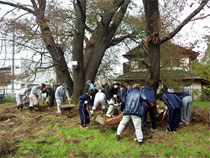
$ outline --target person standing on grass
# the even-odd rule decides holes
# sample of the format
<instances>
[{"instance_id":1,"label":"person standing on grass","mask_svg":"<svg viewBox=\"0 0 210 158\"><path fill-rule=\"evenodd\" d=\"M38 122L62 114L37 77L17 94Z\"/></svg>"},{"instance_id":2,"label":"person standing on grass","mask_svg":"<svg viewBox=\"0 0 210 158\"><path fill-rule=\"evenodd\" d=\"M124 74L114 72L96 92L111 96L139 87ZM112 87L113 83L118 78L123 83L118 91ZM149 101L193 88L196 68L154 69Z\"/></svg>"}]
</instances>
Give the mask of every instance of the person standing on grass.
<instances>
[{"instance_id":1,"label":"person standing on grass","mask_svg":"<svg viewBox=\"0 0 210 158\"><path fill-rule=\"evenodd\" d=\"M17 90L16 96L17 108L19 109L23 109L23 105L24 101L28 102L25 100L28 100L29 94L31 90L31 88L25 88L23 89L22 89L18 91Z\"/></svg>"},{"instance_id":2,"label":"person standing on grass","mask_svg":"<svg viewBox=\"0 0 210 158\"><path fill-rule=\"evenodd\" d=\"M157 130L156 122L154 114L155 106L155 101L154 92L151 87L147 86L144 86L142 90L145 95L147 96L154 106L145 107L144 115L143 124L144 122L144 127L147 127L147 121L146 123L147 119L147 113L149 112L152 124L152 128L155 130Z\"/></svg>"},{"instance_id":3,"label":"person standing on grass","mask_svg":"<svg viewBox=\"0 0 210 158\"><path fill-rule=\"evenodd\" d=\"M167 106L168 114L168 129L167 127L166 132L171 132L176 133L176 129L178 128L180 112L180 108L182 105L182 101L174 94L168 93L165 89L161 89L160 91L160 95L159 93L158 98L164 102Z\"/></svg>"},{"instance_id":4,"label":"person standing on grass","mask_svg":"<svg viewBox=\"0 0 210 158\"><path fill-rule=\"evenodd\" d=\"M87 92L89 93L84 94L81 96L79 98L80 102L79 100L78 110L81 122L81 128L86 128L89 123L90 125L90 119L89 114L87 108L89 108L90 104L94 101L90 101L94 98L92 97L94 94L94 90L92 89Z\"/></svg>"},{"instance_id":5,"label":"person standing on grass","mask_svg":"<svg viewBox=\"0 0 210 158\"><path fill-rule=\"evenodd\" d=\"M56 112L60 114L61 112L60 105L63 103L64 97L65 94L67 98L70 103L70 98L67 90L67 86L66 83L63 83L61 86L57 87L55 94L55 97L57 105L57 109L58 111Z\"/></svg>"},{"instance_id":6,"label":"person standing on grass","mask_svg":"<svg viewBox=\"0 0 210 158\"><path fill-rule=\"evenodd\" d=\"M38 106L38 100L39 94L38 96L38 91L41 87L41 84L35 86L33 86L30 92L29 98L30 100L29 109L32 109L33 107L37 108Z\"/></svg>"},{"instance_id":7,"label":"person standing on grass","mask_svg":"<svg viewBox=\"0 0 210 158\"><path fill-rule=\"evenodd\" d=\"M123 117L117 129L117 133L116 137L117 141L120 139L120 135L123 130L131 118L134 125L136 135L139 145L142 145L143 143L143 135L141 125L141 118L143 117L144 113L144 109L146 104L143 102L146 102L149 106L151 103L147 97L146 97L142 91L138 91L140 90L140 86L138 84L134 84L133 87L133 91L129 92L126 99L125 108L123 111Z\"/></svg>"},{"instance_id":8,"label":"person standing on grass","mask_svg":"<svg viewBox=\"0 0 210 158\"><path fill-rule=\"evenodd\" d=\"M180 92L178 93L174 93L182 100L181 113L181 123L184 124L189 125L190 121L191 114L192 110L192 98L188 93L184 92Z\"/></svg>"}]
</instances>

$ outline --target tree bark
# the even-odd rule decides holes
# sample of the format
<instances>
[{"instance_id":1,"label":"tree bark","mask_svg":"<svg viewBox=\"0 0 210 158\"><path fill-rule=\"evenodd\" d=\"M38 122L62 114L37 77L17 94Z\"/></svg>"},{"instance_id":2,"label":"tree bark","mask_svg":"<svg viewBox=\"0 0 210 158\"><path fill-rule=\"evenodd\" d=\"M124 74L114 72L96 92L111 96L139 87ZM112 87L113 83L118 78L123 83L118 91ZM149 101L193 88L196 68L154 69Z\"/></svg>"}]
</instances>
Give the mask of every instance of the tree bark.
<instances>
[{"instance_id":1,"label":"tree bark","mask_svg":"<svg viewBox=\"0 0 210 158\"><path fill-rule=\"evenodd\" d=\"M159 85L160 75L160 39L159 35L160 27L160 18L158 4L158 0L152 0L154 1L148 0L143 0L144 7L146 20L146 25L147 37L146 44L148 56L148 58L149 64L148 62L149 68L149 74L148 79L147 79L150 85L153 89L156 94Z\"/></svg>"},{"instance_id":2,"label":"tree bark","mask_svg":"<svg viewBox=\"0 0 210 158\"><path fill-rule=\"evenodd\" d=\"M34 0L31 0L35 11L35 13L37 24L40 26L41 34L42 32L41 37L43 40L45 44L47 49L51 55L55 68L57 78L57 82L60 84L64 82L66 83L70 94L71 95L73 91L73 82L70 76L70 73L69 73L67 64L65 60L64 53L61 47L56 44L52 35L52 33L50 29L44 14L45 13L46 1L39 1L39 9L38 7Z\"/></svg>"},{"instance_id":3,"label":"tree bark","mask_svg":"<svg viewBox=\"0 0 210 158\"><path fill-rule=\"evenodd\" d=\"M90 80L94 82L100 64L105 52L107 48L109 48L111 44L114 39L113 38L124 16L128 6L131 1L132 0L119 0L117 1L113 1L113 7L116 11L111 11L105 12L100 23L97 28L93 33L89 42L86 47L86 50L84 58L85 79L86 80Z\"/></svg>"},{"instance_id":4,"label":"tree bark","mask_svg":"<svg viewBox=\"0 0 210 158\"><path fill-rule=\"evenodd\" d=\"M73 61L77 61L79 63L77 63L78 65L73 66L73 72L74 84L73 88L74 94L73 92L73 97L77 98L81 95L83 91L83 87L85 86L85 76L83 66L84 68L83 59L83 51L84 45L83 47L84 39L85 26L86 16L86 0L77 0L77 2L75 8L76 21L75 22L75 30L73 40Z\"/></svg>"}]
</instances>

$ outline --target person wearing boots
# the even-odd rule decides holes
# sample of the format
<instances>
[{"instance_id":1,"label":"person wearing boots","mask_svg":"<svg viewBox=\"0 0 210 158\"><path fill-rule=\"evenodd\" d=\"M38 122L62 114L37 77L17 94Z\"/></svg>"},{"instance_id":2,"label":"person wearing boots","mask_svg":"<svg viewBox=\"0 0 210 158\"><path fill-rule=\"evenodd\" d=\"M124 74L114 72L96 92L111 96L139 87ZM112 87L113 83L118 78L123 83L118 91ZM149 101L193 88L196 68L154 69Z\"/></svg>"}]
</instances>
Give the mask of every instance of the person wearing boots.
<instances>
[{"instance_id":1,"label":"person wearing boots","mask_svg":"<svg viewBox=\"0 0 210 158\"><path fill-rule=\"evenodd\" d=\"M149 111L151 121L152 123L152 128L155 130L157 130L156 122L154 114L155 106L155 101L154 92L151 87L147 86L143 87L142 90L143 92L154 106L146 106L145 109L144 113L144 117L143 121L144 127L147 127L147 121L146 123L147 119L147 114Z\"/></svg>"},{"instance_id":2,"label":"person wearing boots","mask_svg":"<svg viewBox=\"0 0 210 158\"><path fill-rule=\"evenodd\" d=\"M86 128L89 123L90 125L90 119L89 114L87 108L89 108L89 107L92 102L91 100L93 99L92 97L94 94L94 90L92 89L87 92L89 93L84 94L81 96L79 98L80 102L79 100L78 110L81 122L81 128Z\"/></svg>"},{"instance_id":3,"label":"person wearing boots","mask_svg":"<svg viewBox=\"0 0 210 158\"><path fill-rule=\"evenodd\" d=\"M46 100L47 106L51 107L54 106L55 96L55 92L53 88L47 87L46 86L44 83L41 88L42 93L46 93L46 96L44 100Z\"/></svg>"},{"instance_id":4,"label":"person wearing boots","mask_svg":"<svg viewBox=\"0 0 210 158\"><path fill-rule=\"evenodd\" d=\"M67 84L65 83L64 82L61 86L57 87L56 91L55 92L55 97L57 105L57 109L58 111L56 112L60 114L61 112L60 106L63 102L64 100L64 96L65 94L67 98L70 103L70 99L67 89Z\"/></svg>"},{"instance_id":5,"label":"person wearing boots","mask_svg":"<svg viewBox=\"0 0 210 158\"><path fill-rule=\"evenodd\" d=\"M116 137L117 141L120 139L120 135L124 129L127 123L132 119L132 121L134 125L136 135L139 145L142 145L143 143L143 136L141 124L142 118L144 114L144 106L152 104L149 100L140 89L140 87L138 84L134 84L133 87L133 91L129 92L126 99L125 108L123 111L123 117L117 129L117 133ZM147 104L144 103L146 102Z\"/></svg>"},{"instance_id":6,"label":"person wearing boots","mask_svg":"<svg viewBox=\"0 0 210 158\"><path fill-rule=\"evenodd\" d=\"M33 86L30 92L29 98L30 100L29 109L32 109L33 107L36 108L38 107L38 100L39 94L38 96L38 91L41 87L41 84L35 86Z\"/></svg>"},{"instance_id":7,"label":"person wearing boots","mask_svg":"<svg viewBox=\"0 0 210 158\"><path fill-rule=\"evenodd\" d=\"M24 101L28 102L26 101L29 96L29 94L31 90L31 88L23 88L25 89L20 89L22 90L17 91L16 96L17 108L19 109L23 109L23 105Z\"/></svg>"},{"instance_id":8,"label":"person wearing boots","mask_svg":"<svg viewBox=\"0 0 210 158\"><path fill-rule=\"evenodd\" d=\"M119 99L118 94L119 87L119 83L114 83L108 91L107 90L106 97L108 101L109 106L106 114L107 117L114 117L113 112L114 114L114 104L117 102L115 101Z\"/></svg>"}]
</instances>

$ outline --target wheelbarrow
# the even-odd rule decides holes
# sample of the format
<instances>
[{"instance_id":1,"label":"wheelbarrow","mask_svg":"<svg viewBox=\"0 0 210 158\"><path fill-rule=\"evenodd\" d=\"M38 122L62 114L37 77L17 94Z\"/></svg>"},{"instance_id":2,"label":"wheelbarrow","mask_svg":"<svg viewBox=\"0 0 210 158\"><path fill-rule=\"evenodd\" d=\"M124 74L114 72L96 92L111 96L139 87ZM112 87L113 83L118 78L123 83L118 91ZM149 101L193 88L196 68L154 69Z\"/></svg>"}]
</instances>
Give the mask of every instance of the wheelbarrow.
<instances>
[{"instance_id":1,"label":"wheelbarrow","mask_svg":"<svg viewBox=\"0 0 210 158\"><path fill-rule=\"evenodd\" d=\"M70 111L76 106L73 104L65 104L60 106L61 110L65 112L67 117L70 118Z\"/></svg>"}]
</instances>

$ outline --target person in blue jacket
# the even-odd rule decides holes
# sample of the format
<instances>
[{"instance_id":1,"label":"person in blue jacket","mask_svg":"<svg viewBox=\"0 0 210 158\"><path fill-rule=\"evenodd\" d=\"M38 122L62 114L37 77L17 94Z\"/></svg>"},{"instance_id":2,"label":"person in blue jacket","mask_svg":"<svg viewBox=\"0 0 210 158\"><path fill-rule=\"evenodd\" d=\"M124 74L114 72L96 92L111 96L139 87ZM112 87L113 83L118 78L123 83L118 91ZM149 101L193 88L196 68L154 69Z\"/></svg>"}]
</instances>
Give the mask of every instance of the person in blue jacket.
<instances>
[{"instance_id":1,"label":"person in blue jacket","mask_svg":"<svg viewBox=\"0 0 210 158\"><path fill-rule=\"evenodd\" d=\"M122 113L125 107L125 105L127 94L127 89L124 85L120 85L120 101L121 103L120 110Z\"/></svg>"},{"instance_id":2,"label":"person in blue jacket","mask_svg":"<svg viewBox=\"0 0 210 158\"><path fill-rule=\"evenodd\" d=\"M120 135L123 130L128 122L129 122L131 118L134 125L136 136L140 146L141 145L143 144L143 135L141 125L141 118L143 117L144 113L144 107L146 104L143 102L147 102L147 105L151 105L148 99L141 90L140 92L140 87L138 84L134 84L133 89L134 90L129 93L128 94L126 100L125 107L123 111L123 117L117 129L117 133L116 138L118 140L120 139Z\"/></svg>"},{"instance_id":3,"label":"person in blue jacket","mask_svg":"<svg viewBox=\"0 0 210 158\"><path fill-rule=\"evenodd\" d=\"M89 93L84 94L81 96L79 98L80 102L79 100L78 111L80 116L81 124L81 128L86 128L88 123L89 125L90 123L90 119L89 114L87 109L89 106L93 106L94 105L90 105L94 102L91 100L93 100L94 90L92 89L87 92Z\"/></svg>"},{"instance_id":4,"label":"person in blue jacket","mask_svg":"<svg viewBox=\"0 0 210 158\"><path fill-rule=\"evenodd\" d=\"M192 109L192 98L188 93L184 92L180 92L178 93L174 93L182 100L181 113L181 122L184 124L189 125L191 115Z\"/></svg>"},{"instance_id":5,"label":"person in blue jacket","mask_svg":"<svg viewBox=\"0 0 210 158\"><path fill-rule=\"evenodd\" d=\"M131 92L132 90L133 92L133 87L134 83L133 82L129 88L128 87L127 94Z\"/></svg>"},{"instance_id":6,"label":"person in blue jacket","mask_svg":"<svg viewBox=\"0 0 210 158\"><path fill-rule=\"evenodd\" d=\"M160 90L160 94L158 95L159 99L163 101L167 106L168 114L168 128L166 130L167 132L171 132L175 133L179 123L180 110L179 110L182 104L182 101L174 94L168 93L166 90L162 89Z\"/></svg>"},{"instance_id":7,"label":"person in blue jacket","mask_svg":"<svg viewBox=\"0 0 210 158\"><path fill-rule=\"evenodd\" d=\"M152 128L155 130L157 129L156 122L154 114L155 105L155 101L154 92L151 87L147 86L146 86L142 88L143 93L144 93L153 105L154 106L146 106L145 109L144 113L144 117L143 121L144 127L147 127L147 121L146 123L147 119L147 113L149 112L152 124Z\"/></svg>"}]
</instances>

